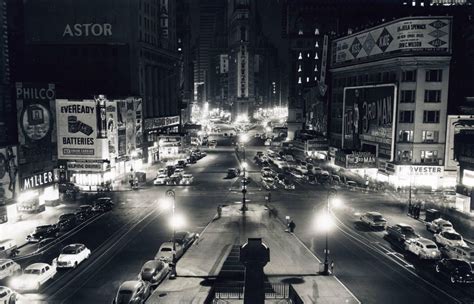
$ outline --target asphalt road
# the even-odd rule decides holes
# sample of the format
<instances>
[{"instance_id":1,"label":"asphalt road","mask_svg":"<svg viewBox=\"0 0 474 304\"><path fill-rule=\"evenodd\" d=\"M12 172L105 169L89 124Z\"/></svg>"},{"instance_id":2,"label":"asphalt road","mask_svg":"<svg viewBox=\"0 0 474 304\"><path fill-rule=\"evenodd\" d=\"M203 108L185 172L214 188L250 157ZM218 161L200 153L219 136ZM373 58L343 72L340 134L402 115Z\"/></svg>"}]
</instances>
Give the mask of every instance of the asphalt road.
<instances>
[{"instance_id":1,"label":"asphalt road","mask_svg":"<svg viewBox=\"0 0 474 304\"><path fill-rule=\"evenodd\" d=\"M335 274L362 303L474 303L474 292L471 286L453 286L434 272L433 263L421 263L394 244L384 239L384 233L372 231L358 223L358 215L365 211L380 211L392 225L402 221L415 226L418 232L429 238L433 236L423 229L423 224L406 216L403 209L394 203L395 199L382 193L360 193L340 188L338 195L346 202L343 209L334 211L337 218L337 225L329 234L330 257L335 263ZM159 208L159 201L167 187L149 186L144 189L115 193L115 199L118 205L115 210L99 217L64 241L62 245L75 242L83 243L92 250L92 257L76 269L60 272L56 279L36 294L26 294L28 303L110 303L121 282L135 278L144 262L153 258L161 243L170 239L171 231L168 225L169 212ZM185 170L194 175L195 181L193 185L176 187L177 212L184 214L187 220L186 230L200 232L215 215L217 204L240 204L242 200L240 179L225 179L227 168L240 166L232 147L228 146L231 139L219 136L217 149L208 150L208 156ZM324 235L315 225L316 215L326 203L327 190L324 186L303 184L296 181L296 190L286 190L280 189L272 191L272 204L277 208L279 217L291 216L296 224L296 235L322 260L324 256ZM252 181L247 188L247 203L262 202L268 191L262 189L259 182L260 176L259 169L251 160L257 150L265 150L263 146L256 147L248 146L247 151L247 161L250 165L248 173ZM54 249L36 260L50 262L57 254L58 249Z\"/></svg>"}]
</instances>

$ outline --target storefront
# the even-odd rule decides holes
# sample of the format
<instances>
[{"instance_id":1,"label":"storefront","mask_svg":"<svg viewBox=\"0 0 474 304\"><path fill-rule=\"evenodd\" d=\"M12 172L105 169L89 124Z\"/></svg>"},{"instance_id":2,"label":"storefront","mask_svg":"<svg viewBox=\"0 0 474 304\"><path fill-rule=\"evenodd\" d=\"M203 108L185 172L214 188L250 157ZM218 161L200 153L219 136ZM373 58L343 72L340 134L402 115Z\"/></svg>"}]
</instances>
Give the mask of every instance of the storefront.
<instances>
[{"instance_id":1,"label":"storefront","mask_svg":"<svg viewBox=\"0 0 474 304\"><path fill-rule=\"evenodd\" d=\"M144 129L146 133L147 151L147 155L148 164L152 164L159 161L161 158L160 150L161 151L168 155L177 154L176 149L165 149L165 146L160 146L160 141L164 135L179 134L180 116L171 116L169 117L150 118L144 120Z\"/></svg>"},{"instance_id":2,"label":"storefront","mask_svg":"<svg viewBox=\"0 0 474 304\"><path fill-rule=\"evenodd\" d=\"M57 205L59 202L59 198L58 181L59 179L57 170L49 170L47 171L40 172L30 176L24 177L20 179L20 193L17 199L17 205L16 209L18 213L35 213L44 211L46 205Z\"/></svg>"},{"instance_id":3,"label":"storefront","mask_svg":"<svg viewBox=\"0 0 474 304\"><path fill-rule=\"evenodd\" d=\"M396 188L408 188L406 187L424 188L434 190L445 188L444 179L444 166L440 166L432 165L434 166L412 165L393 165L393 173L390 171L385 171L388 175L388 182Z\"/></svg>"},{"instance_id":4,"label":"storefront","mask_svg":"<svg viewBox=\"0 0 474 304\"><path fill-rule=\"evenodd\" d=\"M81 191L95 191L104 190L110 186L112 182L113 178L113 174L108 163L101 161L67 161L67 169L69 177L69 181L75 184L79 187Z\"/></svg>"}]
</instances>

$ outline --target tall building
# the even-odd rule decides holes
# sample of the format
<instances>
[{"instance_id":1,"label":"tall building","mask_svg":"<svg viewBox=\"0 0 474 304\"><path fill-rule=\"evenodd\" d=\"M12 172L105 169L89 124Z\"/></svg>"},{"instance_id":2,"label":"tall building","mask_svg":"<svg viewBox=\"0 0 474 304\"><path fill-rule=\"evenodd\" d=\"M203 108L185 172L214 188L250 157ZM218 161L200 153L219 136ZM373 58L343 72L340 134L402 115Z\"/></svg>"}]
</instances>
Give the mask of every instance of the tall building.
<instances>
[{"instance_id":1,"label":"tall building","mask_svg":"<svg viewBox=\"0 0 474 304\"><path fill-rule=\"evenodd\" d=\"M143 139L147 144L142 146L152 145L157 133L177 129L179 122L169 125L163 125L161 118L178 116L180 111L178 100L179 58L177 50L175 1L161 0L134 1L130 0L106 0L92 3L81 1L38 0L40 1L24 1L25 27L25 46L24 66L21 77L22 82L56 83L57 98L80 99L89 99L98 94L105 94L110 98L118 98L130 96L142 97L144 125ZM143 151L146 159L147 152Z\"/></svg>"},{"instance_id":2,"label":"tall building","mask_svg":"<svg viewBox=\"0 0 474 304\"><path fill-rule=\"evenodd\" d=\"M190 121L190 115L191 103L193 99L193 68L192 59L191 36L190 0L178 0L176 3L176 9L177 15L176 19L177 29L177 50L180 55L180 94L182 104L181 117L183 124Z\"/></svg>"},{"instance_id":3,"label":"tall building","mask_svg":"<svg viewBox=\"0 0 474 304\"><path fill-rule=\"evenodd\" d=\"M0 2L0 147L17 143L16 132L16 119L14 119L14 105L12 102L10 88L10 64L9 59L10 57L7 22L7 2L4 0Z\"/></svg>"},{"instance_id":4,"label":"tall building","mask_svg":"<svg viewBox=\"0 0 474 304\"><path fill-rule=\"evenodd\" d=\"M446 124L452 48L451 32L452 17L406 17L376 26L333 41L331 56L332 87L331 101L330 144L337 164L349 169L362 170L362 175L374 177L401 187L408 185L442 187L446 184L449 177L445 176L444 171L446 136Z\"/></svg>"}]
</instances>

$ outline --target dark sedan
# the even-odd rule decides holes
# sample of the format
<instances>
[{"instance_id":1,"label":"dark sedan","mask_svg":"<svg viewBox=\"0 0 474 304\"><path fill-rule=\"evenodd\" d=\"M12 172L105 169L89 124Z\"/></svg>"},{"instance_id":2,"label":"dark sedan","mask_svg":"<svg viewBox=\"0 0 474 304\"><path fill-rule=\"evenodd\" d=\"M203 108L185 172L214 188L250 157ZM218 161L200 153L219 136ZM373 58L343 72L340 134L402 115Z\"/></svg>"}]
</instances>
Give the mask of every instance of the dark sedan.
<instances>
[{"instance_id":1,"label":"dark sedan","mask_svg":"<svg viewBox=\"0 0 474 304\"><path fill-rule=\"evenodd\" d=\"M30 234L26 238L28 242L38 242L46 238L55 237L59 236L59 229L57 225L43 225L35 228L35 230Z\"/></svg>"},{"instance_id":2,"label":"dark sedan","mask_svg":"<svg viewBox=\"0 0 474 304\"><path fill-rule=\"evenodd\" d=\"M471 265L467 262L463 260L453 259L443 259L437 263L436 268L436 272L448 277L451 283L474 283L474 274Z\"/></svg>"}]
</instances>

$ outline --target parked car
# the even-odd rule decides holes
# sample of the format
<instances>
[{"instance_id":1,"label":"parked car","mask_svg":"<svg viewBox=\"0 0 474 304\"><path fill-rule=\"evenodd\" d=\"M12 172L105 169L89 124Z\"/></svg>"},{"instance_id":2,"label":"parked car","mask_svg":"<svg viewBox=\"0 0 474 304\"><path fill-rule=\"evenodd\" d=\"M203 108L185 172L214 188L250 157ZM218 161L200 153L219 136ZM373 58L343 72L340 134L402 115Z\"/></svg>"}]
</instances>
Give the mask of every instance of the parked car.
<instances>
[{"instance_id":1,"label":"parked car","mask_svg":"<svg viewBox=\"0 0 474 304\"><path fill-rule=\"evenodd\" d=\"M55 244L57 245L52 245L53 242L56 241L56 238L51 238L45 238L41 240L41 241L37 243L37 247L36 252L39 252L43 250L44 248L49 246L55 248L53 247L59 246L59 243Z\"/></svg>"},{"instance_id":2,"label":"parked car","mask_svg":"<svg viewBox=\"0 0 474 304\"><path fill-rule=\"evenodd\" d=\"M446 231L441 231L441 232L434 235L436 243L443 246L449 245L447 246L467 246L467 245L460 234L454 231L450 230L444 230Z\"/></svg>"},{"instance_id":3,"label":"parked car","mask_svg":"<svg viewBox=\"0 0 474 304\"><path fill-rule=\"evenodd\" d=\"M17 242L16 244L15 240L9 239L3 239L5 240L0 240L0 259L3 259L13 257L17 255L18 251Z\"/></svg>"},{"instance_id":4,"label":"parked car","mask_svg":"<svg viewBox=\"0 0 474 304\"><path fill-rule=\"evenodd\" d=\"M76 212L75 214L79 221L84 221L91 217L94 213L91 205L82 205L78 208L77 207Z\"/></svg>"},{"instance_id":5,"label":"parked car","mask_svg":"<svg viewBox=\"0 0 474 304\"><path fill-rule=\"evenodd\" d=\"M410 225L402 223L400 223L393 226L388 226L386 230L388 235L389 236L396 240L400 242L403 242L409 239L413 239L421 237L414 230Z\"/></svg>"},{"instance_id":6,"label":"parked car","mask_svg":"<svg viewBox=\"0 0 474 304\"><path fill-rule=\"evenodd\" d=\"M341 178L337 175L331 175L331 179L334 184L338 184L341 183Z\"/></svg>"},{"instance_id":7,"label":"parked car","mask_svg":"<svg viewBox=\"0 0 474 304\"><path fill-rule=\"evenodd\" d=\"M21 272L21 266L12 260L10 259L0 259L0 280L2 280L6 278L17 274Z\"/></svg>"},{"instance_id":8,"label":"parked car","mask_svg":"<svg viewBox=\"0 0 474 304\"><path fill-rule=\"evenodd\" d=\"M175 233L175 239L176 243L178 243L183 246L184 249L186 249L192 245L195 240L199 237L199 234L187 231L179 231Z\"/></svg>"},{"instance_id":9,"label":"parked car","mask_svg":"<svg viewBox=\"0 0 474 304\"><path fill-rule=\"evenodd\" d=\"M216 148L217 144L217 140L210 140L208 145L210 149L211 148Z\"/></svg>"},{"instance_id":10,"label":"parked car","mask_svg":"<svg viewBox=\"0 0 474 304\"><path fill-rule=\"evenodd\" d=\"M182 175L179 173L174 173L174 174L170 176L166 183L166 185L179 185L182 178Z\"/></svg>"},{"instance_id":11,"label":"parked car","mask_svg":"<svg viewBox=\"0 0 474 304\"><path fill-rule=\"evenodd\" d=\"M192 175L190 174L184 174L183 173L182 178L180 181L180 185L188 185L192 184L194 179Z\"/></svg>"},{"instance_id":12,"label":"parked car","mask_svg":"<svg viewBox=\"0 0 474 304\"><path fill-rule=\"evenodd\" d=\"M276 189L276 187L275 180L273 178L269 176L264 176L266 177L261 177L261 182L263 186L266 190L269 190Z\"/></svg>"},{"instance_id":13,"label":"parked car","mask_svg":"<svg viewBox=\"0 0 474 304\"><path fill-rule=\"evenodd\" d=\"M142 267L140 273L138 277L139 279L149 283L152 285L156 285L162 281L165 278L169 271L169 264L159 260L148 260Z\"/></svg>"},{"instance_id":14,"label":"parked car","mask_svg":"<svg viewBox=\"0 0 474 304\"><path fill-rule=\"evenodd\" d=\"M406 250L412 253L421 259L440 259L441 254L436 244L432 241L428 239L424 238L420 238L416 239L412 239L405 242Z\"/></svg>"},{"instance_id":15,"label":"parked car","mask_svg":"<svg viewBox=\"0 0 474 304\"><path fill-rule=\"evenodd\" d=\"M92 206L92 211L97 212L105 212L113 210L114 204L111 198L107 197L102 197L104 198L100 198L95 201L93 207Z\"/></svg>"},{"instance_id":16,"label":"parked car","mask_svg":"<svg viewBox=\"0 0 474 304\"><path fill-rule=\"evenodd\" d=\"M308 165L305 163L307 162L303 162L300 164L295 165L295 169L302 173L303 174L308 174L309 170L308 169Z\"/></svg>"},{"instance_id":17,"label":"parked car","mask_svg":"<svg viewBox=\"0 0 474 304\"><path fill-rule=\"evenodd\" d=\"M441 218L437 218L439 219L436 219L431 222L427 222L426 225L427 230L436 233L438 233L442 231L449 230L454 230L452 223L447 220Z\"/></svg>"},{"instance_id":18,"label":"parked car","mask_svg":"<svg viewBox=\"0 0 474 304\"><path fill-rule=\"evenodd\" d=\"M380 228L385 229L387 222L380 213L376 212L367 212L360 216L360 218L361 222L367 225L371 228Z\"/></svg>"},{"instance_id":19,"label":"parked car","mask_svg":"<svg viewBox=\"0 0 474 304\"><path fill-rule=\"evenodd\" d=\"M59 230L63 231L67 231L72 229L72 228L76 227L78 220L76 215L71 213L72 214L63 214L68 216L62 217L61 215L56 225L58 226Z\"/></svg>"},{"instance_id":20,"label":"parked car","mask_svg":"<svg viewBox=\"0 0 474 304\"><path fill-rule=\"evenodd\" d=\"M24 269L23 274L17 277L13 278L11 282L11 286L16 290L39 290L43 284L54 278L57 272L55 265L50 265L46 263L35 263L28 266Z\"/></svg>"},{"instance_id":21,"label":"parked car","mask_svg":"<svg viewBox=\"0 0 474 304\"><path fill-rule=\"evenodd\" d=\"M9 288L4 286L0 286L0 303L9 304L13 304L17 303L18 295L16 292Z\"/></svg>"},{"instance_id":22,"label":"parked car","mask_svg":"<svg viewBox=\"0 0 474 304\"><path fill-rule=\"evenodd\" d=\"M173 258L173 254L175 251L175 258L178 259L183 255L184 251L184 247L176 241L175 246L176 251L173 250L173 242L164 242L160 247L156 255L155 256L155 260L161 260L169 263L172 262Z\"/></svg>"},{"instance_id":23,"label":"parked car","mask_svg":"<svg viewBox=\"0 0 474 304\"><path fill-rule=\"evenodd\" d=\"M58 237L59 235L59 229L57 225L43 225L35 228L35 230L30 234L26 238L28 242L38 242L45 238L54 237Z\"/></svg>"},{"instance_id":24,"label":"parked car","mask_svg":"<svg viewBox=\"0 0 474 304\"><path fill-rule=\"evenodd\" d=\"M159 168L157 172L157 176L159 175L163 175L167 174L167 169L165 168Z\"/></svg>"},{"instance_id":25,"label":"parked car","mask_svg":"<svg viewBox=\"0 0 474 304\"><path fill-rule=\"evenodd\" d=\"M89 258L92 252L83 244L77 244L71 244L64 247L61 251L59 257L55 259L56 264L58 268L75 268L81 263L85 260Z\"/></svg>"},{"instance_id":26,"label":"parked car","mask_svg":"<svg viewBox=\"0 0 474 304\"><path fill-rule=\"evenodd\" d=\"M279 182L284 189L287 190L294 190L295 188L294 182L293 184L290 180L289 180L285 178L281 181L279 181Z\"/></svg>"},{"instance_id":27,"label":"parked car","mask_svg":"<svg viewBox=\"0 0 474 304\"><path fill-rule=\"evenodd\" d=\"M474 274L472 269L471 264L465 261L457 259L442 259L437 263L435 268L436 272L448 277L451 283L474 283Z\"/></svg>"},{"instance_id":28,"label":"parked car","mask_svg":"<svg viewBox=\"0 0 474 304\"><path fill-rule=\"evenodd\" d=\"M142 280L132 280L130 281L126 281L121 284L115 297L112 304L144 304L146 300L151 294L151 284Z\"/></svg>"},{"instance_id":29,"label":"parked car","mask_svg":"<svg viewBox=\"0 0 474 304\"><path fill-rule=\"evenodd\" d=\"M80 188L73 183L69 182L58 183L58 191L61 193L65 193L69 191L70 192L76 192L76 193L80 191Z\"/></svg>"},{"instance_id":30,"label":"parked car","mask_svg":"<svg viewBox=\"0 0 474 304\"><path fill-rule=\"evenodd\" d=\"M296 169L292 169L289 171L292 176L297 179L304 179L305 177L305 175L303 173Z\"/></svg>"},{"instance_id":31,"label":"parked car","mask_svg":"<svg viewBox=\"0 0 474 304\"><path fill-rule=\"evenodd\" d=\"M467 261L469 263L474 263L474 249L471 248L467 246L448 246L450 245L440 248L440 250L445 257L453 259L459 259Z\"/></svg>"},{"instance_id":32,"label":"parked car","mask_svg":"<svg viewBox=\"0 0 474 304\"><path fill-rule=\"evenodd\" d=\"M169 179L168 175L163 174L158 176L157 176L154 181L154 185L166 185L169 180Z\"/></svg>"},{"instance_id":33,"label":"parked car","mask_svg":"<svg viewBox=\"0 0 474 304\"><path fill-rule=\"evenodd\" d=\"M182 159L180 160L178 160L176 167L177 168L181 168L181 169L185 168L187 164L186 160Z\"/></svg>"}]
</instances>

